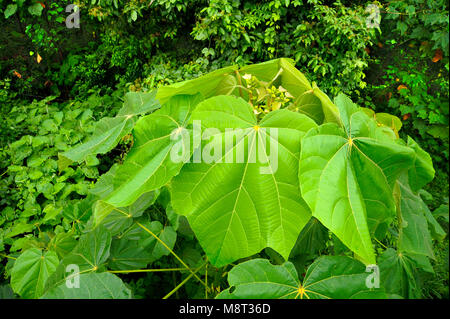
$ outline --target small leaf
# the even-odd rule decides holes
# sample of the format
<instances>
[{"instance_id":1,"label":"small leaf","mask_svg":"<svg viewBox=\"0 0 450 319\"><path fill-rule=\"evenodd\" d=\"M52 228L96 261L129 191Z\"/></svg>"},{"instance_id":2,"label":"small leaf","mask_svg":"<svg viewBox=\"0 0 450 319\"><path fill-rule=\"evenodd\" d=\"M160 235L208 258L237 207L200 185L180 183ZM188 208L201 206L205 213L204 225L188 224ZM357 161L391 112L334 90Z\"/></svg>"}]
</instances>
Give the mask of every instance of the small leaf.
<instances>
[{"instance_id":1,"label":"small leaf","mask_svg":"<svg viewBox=\"0 0 450 319\"><path fill-rule=\"evenodd\" d=\"M193 156L193 161L185 165L178 176L171 181L172 206L177 213L186 216L194 232L212 264L219 267L243 257L247 257L260 251L266 247L271 247L287 259L301 230L310 218L310 212L299 193L296 171L301 138L309 129L316 126L313 120L302 114L292 112L285 109L272 112L267 115L258 123L250 105L242 99L231 96L216 96L200 103L192 115L192 120L201 121L203 129L218 129L212 140L204 139L202 145ZM214 149L216 159L205 159L205 153L208 148ZM236 138L226 130L231 127L237 129ZM199 162L195 159L197 155L202 156L203 160Z\"/></svg>"},{"instance_id":2,"label":"small leaf","mask_svg":"<svg viewBox=\"0 0 450 319\"><path fill-rule=\"evenodd\" d=\"M5 234L5 238L11 238L20 234L31 232L33 228L33 225L28 224L21 222L15 224L14 225L10 230L10 231Z\"/></svg>"},{"instance_id":3,"label":"small leaf","mask_svg":"<svg viewBox=\"0 0 450 319\"><path fill-rule=\"evenodd\" d=\"M403 89L407 89L407 86L402 84L397 87L397 91L399 91L399 92Z\"/></svg>"},{"instance_id":4,"label":"small leaf","mask_svg":"<svg viewBox=\"0 0 450 319\"><path fill-rule=\"evenodd\" d=\"M13 72L16 77L21 78L22 78L22 75L20 73L15 70Z\"/></svg>"},{"instance_id":5,"label":"small leaf","mask_svg":"<svg viewBox=\"0 0 450 319\"><path fill-rule=\"evenodd\" d=\"M134 9L131 13L131 17L132 21L136 21L138 16L136 11Z\"/></svg>"},{"instance_id":6,"label":"small leaf","mask_svg":"<svg viewBox=\"0 0 450 319\"><path fill-rule=\"evenodd\" d=\"M437 49L435 52L435 54L433 58L432 57L432 62L436 63L437 62L441 60L442 60L443 56L443 51L441 49Z\"/></svg>"},{"instance_id":7,"label":"small leaf","mask_svg":"<svg viewBox=\"0 0 450 319\"><path fill-rule=\"evenodd\" d=\"M17 5L15 4L9 4L6 8L4 12L5 19L7 19L14 14L17 10Z\"/></svg>"},{"instance_id":8,"label":"small leaf","mask_svg":"<svg viewBox=\"0 0 450 319\"><path fill-rule=\"evenodd\" d=\"M41 16L43 10L43 6L38 2L31 5L28 7L28 11L31 15L40 16Z\"/></svg>"}]
</instances>

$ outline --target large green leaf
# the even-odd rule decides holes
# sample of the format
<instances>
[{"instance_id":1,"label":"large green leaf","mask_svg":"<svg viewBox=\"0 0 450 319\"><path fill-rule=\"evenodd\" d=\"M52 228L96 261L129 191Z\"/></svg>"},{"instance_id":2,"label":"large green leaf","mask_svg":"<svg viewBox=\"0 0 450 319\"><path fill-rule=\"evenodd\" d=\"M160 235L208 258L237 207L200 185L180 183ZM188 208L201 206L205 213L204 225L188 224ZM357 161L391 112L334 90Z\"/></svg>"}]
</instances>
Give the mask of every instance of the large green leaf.
<instances>
[{"instance_id":1,"label":"large green leaf","mask_svg":"<svg viewBox=\"0 0 450 319\"><path fill-rule=\"evenodd\" d=\"M204 129L217 129L211 132L212 138L203 139L202 146L193 156L193 162L185 165L178 176L173 179L171 186L173 208L178 213L186 216L195 234L212 264L221 266L240 258L249 256L258 252L265 247L271 247L287 259L300 231L310 218L309 210L299 194L298 181L296 177L300 141L305 132L316 125L313 121L304 115L285 110L281 110L270 113L258 124L251 106L242 99L228 96L217 96L204 101L198 105L192 116L192 120L199 120ZM233 137L226 128L239 129ZM209 161L206 155L210 155L212 151L218 157ZM204 160L196 162L196 156L201 154Z\"/></svg>"},{"instance_id":2,"label":"large green leaf","mask_svg":"<svg viewBox=\"0 0 450 319\"><path fill-rule=\"evenodd\" d=\"M324 122L339 122L339 113L337 108L326 94L321 91L314 82L310 84L304 75L296 69L291 59L285 59L281 58L279 63L283 71L281 75L281 85L291 93L295 98L293 105L298 111L307 115L316 121L316 123L320 124Z\"/></svg>"},{"instance_id":3,"label":"large green leaf","mask_svg":"<svg viewBox=\"0 0 450 319\"><path fill-rule=\"evenodd\" d=\"M137 123L133 131L135 140L133 146L122 165L117 168L114 180L114 191L104 200L107 204L117 207L125 207L130 205L138 199L142 194L159 188L166 184L173 176L177 174L183 165L183 161L172 161L171 154L174 145L190 145L190 130L187 126L192 111L201 99L201 95L177 95L170 99L161 109L150 115L141 118Z\"/></svg>"},{"instance_id":4,"label":"large green leaf","mask_svg":"<svg viewBox=\"0 0 450 319\"><path fill-rule=\"evenodd\" d=\"M396 210L393 194L393 187L399 174L411 167L415 157L414 151L408 147L401 145L387 136L374 120L370 118L346 97L341 95L335 101L340 113L341 127L331 122L309 131L302 141L299 169L299 176L301 192L303 197L310 207L313 215L335 234L340 240L360 257L366 264L375 264L374 252L371 240L371 233L376 233L377 229L384 230L389 222L394 218Z\"/></svg>"},{"instance_id":5,"label":"large green leaf","mask_svg":"<svg viewBox=\"0 0 450 319\"><path fill-rule=\"evenodd\" d=\"M90 189L89 192L96 197L101 199L107 197L114 189L114 184L113 186L114 179L118 165L119 164L114 164L107 173L104 174L98 178L93 188Z\"/></svg>"},{"instance_id":6,"label":"large green leaf","mask_svg":"<svg viewBox=\"0 0 450 319\"><path fill-rule=\"evenodd\" d=\"M397 294L405 298L421 298L422 295L420 286L417 279L417 268L430 268L430 265L426 265L422 258L406 253L398 252L391 248L389 248L379 257L380 280L387 293Z\"/></svg>"},{"instance_id":7,"label":"large green leaf","mask_svg":"<svg viewBox=\"0 0 450 319\"><path fill-rule=\"evenodd\" d=\"M157 92L148 93L130 92L125 95L123 107L115 117L107 117L100 120L97 124L94 132L91 138L86 142L76 146L60 155L59 165L61 169L65 168L71 161L80 163L85 160L90 156L106 153L115 147L124 136L130 133L134 126L138 116L149 112L159 108L161 106L155 98Z\"/></svg>"},{"instance_id":8,"label":"large green leaf","mask_svg":"<svg viewBox=\"0 0 450 319\"><path fill-rule=\"evenodd\" d=\"M82 236L79 241L72 253L81 257L89 265L94 268L98 268L106 261L109 256L109 250L111 242L111 233L101 226L100 226L92 231Z\"/></svg>"},{"instance_id":9,"label":"large green leaf","mask_svg":"<svg viewBox=\"0 0 450 319\"><path fill-rule=\"evenodd\" d=\"M15 293L19 294L23 298L38 298L43 294L46 281L49 277L56 269L59 262L57 254L52 251L44 252L41 250L36 248L32 248L25 251L19 256L15 262L11 272L11 286Z\"/></svg>"},{"instance_id":10,"label":"large green leaf","mask_svg":"<svg viewBox=\"0 0 450 319\"><path fill-rule=\"evenodd\" d=\"M143 269L147 267L148 264L155 260L152 255L151 252L142 247L138 241L131 241L120 239L113 239L111 247L111 252L110 261L108 265L110 269L117 270Z\"/></svg>"},{"instance_id":11,"label":"large green leaf","mask_svg":"<svg viewBox=\"0 0 450 319\"><path fill-rule=\"evenodd\" d=\"M433 246L430 232L428 228L428 223L425 215L425 211L429 211L427 206L420 197L420 196L413 193L407 182L407 178L402 178L397 181L400 193L399 218L399 233L398 250L401 252L405 252L424 255L434 259Z\"/></svg>"},{"instance_id":12,"label":"large green leaf","mask_svg":"<svg viewBox=\"0 0 450 319\"><path fill-rule=\"evenodd\" d=\"M92 206L96 199L94 195L89 195L82 200L75 201L67 205L64 209L62 213L63 217L67 219L68 221L72 222L74 221L80 224L80 222L87 222L92 215Z\"/></svg>"},{"instance_id":13,"label":"large green leaf","mask_svg":"<svg viewBox=\"0 0 450 319\"><path fill-rule=\"evenodd\" d=\"M414 166L409 170L408 174L409 180L409 184L415 193L428 183L434 178L435 172L430 155L421 148L412 138L408 136L407 145L413 149L416 153L416 157L415 159Z\"/></svg>"},{"instance_id":14,"label":"large green leaf","mask_svg":"<svg viewBox=\"0 0 450 319\"><path fill-rule=\"evenodd\" d=\"M382 289L367 288L366 281L369 274L365 272L365 268L363 264L351 258L342 256L324 256L317 259L308 269L302 282L298 279L298 274L293 264L288 262L278 266L272 265L267 259L254 259L237 265L229 272L228 279L230 288L220 293L216 298L221 299L336 299L351 299L382 298L386 297Z\"/></svg>"},{"instance_id":15,"label":"large green leaf","mask_svg":"<svg viewBox=\"0 0 450 319\"><path fill-rule=\"evenodd\" d=\"M103 268L110 255L111 239L110 233L102 225L93 230L81 236L76 247L74 248L72 252L65 256L58 266L53 275L51 276L46 284L46 291L57 286L66 281L67 278L75 274L66 270L69 265L77 265L79 273L95 272Z\"/></svg>"},{"instance_id":16,"label":"large green leaf","mask_svg":"<svg viewBox=\"0 0 450 319\"><path fill-rule=\"evenodd\" d=\"M374 119L378 124L380 126L386 127L385 133L391 136L395 139L399 137L398 133L402 127L402 121L397 117L393 115L386 113L375 113L372 109L366 108L361 108L361 110L365 112L368 116Z\"/></svg>"},{"instance_id":17,"label":"large green leaf","mask_svg":"<svg viewBox=\"0 0 450 319\"><path fill-rule=\"evenodd\" d=\"M41 299L132 299L131 289L127 288L120 278L110 273L87 273L79 275L79 287L72 287L70 288L64 283L52 289L45 294Z\"/></svg>"}]
</instances>

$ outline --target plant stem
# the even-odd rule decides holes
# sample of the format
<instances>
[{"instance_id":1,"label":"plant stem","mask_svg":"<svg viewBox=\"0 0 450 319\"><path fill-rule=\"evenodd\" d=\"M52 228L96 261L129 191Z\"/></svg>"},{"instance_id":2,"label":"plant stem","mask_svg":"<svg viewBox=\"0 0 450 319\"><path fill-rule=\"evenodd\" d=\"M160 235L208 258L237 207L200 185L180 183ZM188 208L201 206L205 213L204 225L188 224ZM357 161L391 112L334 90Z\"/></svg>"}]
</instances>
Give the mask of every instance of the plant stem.
<instances>
[{"instance_id":1,"label":"plant stem","mask_svg":"<svg viewBox=\"0 0 450 319\"><path fill-rule=\"evenodd\" d=\"M374 238L376 241L377 242L385 249L387 249L386 245L385 245L375 237Z\"/></svg>"},{"instance_id":2,"label":"plant stem","mask_svg":"<svg viewBox=\"0 0 450 319\"><path fill-rule=\"evenodd\" d=\"M208 282L207 278L208 274L208 265L206 262L205 269L205 285L206 283L205 290L205 299L208 299L208 285L207 287Z\"/></svg>"},{"instance_id":3,"label":"plant stem","mask_svg":"<svg viewBox=\"0 0 450 319\"><path fill-rule=\"evenodd\" d=\"M187 264L171 249L157 236L152 232L144 226L138 222L136 222L136 224L150 234L157 240L167 249L171 252L171 253L185 268L191 272L191 274L195 276L197 280L199 280L202 284L206 286L206 285L203 280L199 278Z\"/></svg>"},{"instance_id":4,"label":"plant stem","mask_svg":"<svg viewBox=\"0 0 450 319\"><path fill-rule=\"evenodd\" d=\"M179 290L182 286L194 276L195 276L195 273L199 271L202 267L204 267L206 263L204 263L188 276L178 285L171 291L165 296L162 298L165 299L169 298L172 294Z\"/></svg>"},{"instance_id":5,"label":"plant stem","mask_svg":"<svg viewBox=\"0 0 450 319\"><path fill-rule=\"evenodd\" d=\"M6 258L16 260L17 258L3 254L4 253L0 253L0 256L2 256Z\"/></svg>"},{"instance_id":6,"label":"plant stem","mask_svg":"<svg viewBox=\"0 0 450 319\"><path fill-rule=\"evenodd\" d=\"M196 278L198 280L205 286L207 286L206 285L203 280L199 278L187 264L163 241L150 230L138 222L135 222L136 224L151 235L169 251L185 268L187 270L191 272ZM130 215L123 211L117 208L113 209L123 214L128 217L130 217Z\"/></svg>"},{"instance_id":7,"label":"plant stem","mask_svg":"<svg viewBox=\"0 0 450 319\"><path fill-rule=\"evenodd\" d=\"M241 98L243 98L242 93L242 83L240 74L238 70L235 71L236 75L239 85L239 93Z\"/></svg>"},{"instance_id":8,"label":"plant stem","mask_svg":"<svg viewBox=\"0 0 450 319\"><path fill-rule=\"evenodd\" d=\"M155 272L165 272L178 271L189 270L186 268L169 268L165 269L146 269L128 270L119 270L113 271L109 270L106 272L113 273L136 273Z\"/></svg>"}]
</instances>

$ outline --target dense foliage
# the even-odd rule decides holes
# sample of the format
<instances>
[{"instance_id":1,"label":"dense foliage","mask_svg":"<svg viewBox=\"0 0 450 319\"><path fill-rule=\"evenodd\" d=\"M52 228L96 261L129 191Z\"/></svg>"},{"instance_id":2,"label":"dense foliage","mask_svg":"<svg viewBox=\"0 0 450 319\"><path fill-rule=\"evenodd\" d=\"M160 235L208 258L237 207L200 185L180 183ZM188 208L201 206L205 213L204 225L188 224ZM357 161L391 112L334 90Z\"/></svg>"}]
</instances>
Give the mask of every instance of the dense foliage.
<instances>
[{"instance_id":1,"label":"dense foliage","mask_svg":"<svg viewBox=\"0 0 450 319\"><path fill-rule=\"evenodd\" d=\"M58 1L1 0L0 84L0 297L43 298L170 298L448 298L448 109L449 98L448 1L407 0L375 3L381 13L380 27L367 27L369 1L213 0L75 1L80 13L80 28L66 28L66 5ZM366 266L377 263L381 272L380 288L368 288ZM219 149L245 161L237 163L211 163ZM65 284L74 278L70 266L77 265L82 289L76 292ZM203 130L215 130L196 141L196 121L201 121ZM175 163L170 158L171 150L180 146L183 160ZM274 166L269 148L275 139L279 162ZM230 141L225 133L228 128L241 130ZM196 163L191 160L207 153L211 161ZM251 149L264 158L262 162L251 160Z\"/></svg>"}]
</instances>

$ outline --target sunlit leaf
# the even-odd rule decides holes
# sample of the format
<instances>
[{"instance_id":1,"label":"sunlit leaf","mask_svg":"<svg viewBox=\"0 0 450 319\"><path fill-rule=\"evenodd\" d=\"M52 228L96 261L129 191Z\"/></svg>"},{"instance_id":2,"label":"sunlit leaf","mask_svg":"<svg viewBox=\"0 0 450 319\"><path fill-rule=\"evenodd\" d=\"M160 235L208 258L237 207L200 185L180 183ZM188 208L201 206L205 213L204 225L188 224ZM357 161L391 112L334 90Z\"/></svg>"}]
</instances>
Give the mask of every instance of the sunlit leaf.
<instances>
[{"instance_id":1,"label":"sunlit leaf","mask_svg":"<svg viewBox=\"0 0 450 319\"><path fill-rule=\"evenodd\" d=\"M385 135L374 120L370 118L347 98L342 96L335 100L340 112L341 126L331 123L322 125L318 128L310 130L303 139L300 160L299 177L302 196L311 208L313 216L318 219L367 264L375 264L374 252L371 240L371 234L375 233L381 224L387 224L395 217L396 209L393 194L393 187L399 174L411 167L416 155L413 150L397 143Z\"/></svg>"},{"instance_id":2,"label":"sunlit leaf","mask_svg":"<svg viewBox=\"0 0 450 319\"><path fill-rule=\"evenodd\" d=\"M191 139L189 131L187 127L192 111L201 99L199 95L194 96L184 95L177 95L156 112L140 119L133 130L135 141L133 146L123 164L117 168L116 175L114 179L114 191L104 200L108 204L117 207L125 207L131 204L142 194L162 187L175 175L179 172L184 163L181 159L178 163L171 159L171 151L175 144L180 143L185 146ZM192 146L187 152L187 159L192 152Z\"/></svg>"},{"instance_id":3,"label":"sunlit leaf","mask_svg":"<svg viewBox=\"0 0 450 319\"><path fill-rule=\"evenodd\" d=\"M230 288L220 293L216 298L221 299L370 299L387 298L382 289L368 288L366 282L368 275L363 264L351 258L342 256L324 256L319 258L307 269L306 274L302 281L298 279L298 274L293 264L288 262L278 266L273 265L266 259L254 259L237 265L229 272L228 279Z\"/></svg>"},{"instance_id":4,"label":"sunlit leaf","mask_svg":"<svg viewBox=\"0 0 450 319\"><path fill-rule=\"evenodd\" d=\"M219 96L204 101L198 105L192 116L192 120L200 120L204 129L213 128L217 129L210 145L218 156L216 160L187 163L171 183L172 205L177 213L187 216L190 225L212 264L221 266L240 258L252 255L267 247L271 247L287 259L300 231L310 218L310 212L299 194L298 181L296 175L300 141L305 132L317 125L304 115L286 110L279 110L268 114L259 124L250 105L240 98ZM229 127L238 129L235 142L233 135L225 133ZM203 153L207 143L204 139L202 146L203 151L199 150L197 154ZM193 162L196 156L194 152Z\"/></svg>"}]
</instances>

